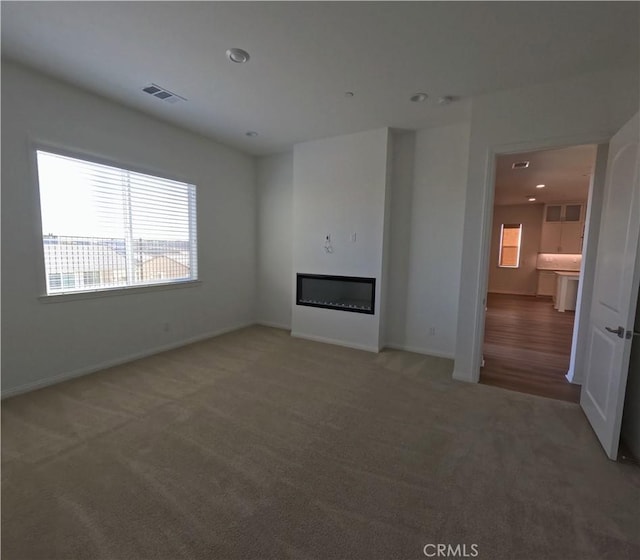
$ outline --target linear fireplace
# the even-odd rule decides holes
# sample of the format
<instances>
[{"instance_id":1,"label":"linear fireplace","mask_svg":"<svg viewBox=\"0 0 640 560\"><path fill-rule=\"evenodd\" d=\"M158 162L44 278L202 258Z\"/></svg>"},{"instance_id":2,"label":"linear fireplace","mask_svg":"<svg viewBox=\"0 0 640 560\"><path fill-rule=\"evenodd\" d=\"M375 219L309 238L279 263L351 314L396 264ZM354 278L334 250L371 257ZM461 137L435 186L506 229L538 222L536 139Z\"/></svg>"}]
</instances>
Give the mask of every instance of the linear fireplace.
<instances>
[{"instance_id":1,"label":"linear fireplace","mask_svg":"<svg viewBox=\"0 0 640 560\"><path fill-rule=\"evenodd\" d=\"M375 278L305 274L297 273L296 305L333 309L351 312L370 314L375 314Z\"/></svg>"}]
</instances>

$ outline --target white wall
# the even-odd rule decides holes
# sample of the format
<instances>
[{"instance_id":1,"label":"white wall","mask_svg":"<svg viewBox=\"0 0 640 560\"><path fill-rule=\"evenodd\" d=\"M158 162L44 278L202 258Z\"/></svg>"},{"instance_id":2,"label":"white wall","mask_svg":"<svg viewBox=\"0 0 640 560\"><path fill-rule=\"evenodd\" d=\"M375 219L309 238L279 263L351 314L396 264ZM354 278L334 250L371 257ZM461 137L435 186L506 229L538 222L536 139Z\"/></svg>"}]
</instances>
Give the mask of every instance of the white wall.
<instances>
[{"instance_id":1,"label":"white wall","mask_svg":"<svg viewBox=\"0 0 640 560\"><path fill-rule=\"evenodd\" d=\"M254 160L236 151L18 66L2 61L2 395L48 383L65 376L84 373L112 363L253 322L256 285L256 220ZM200 286L55 303L44 303L37 298L42 295L43 279L39 278L41 247L37 186L30 163L32 157L30 139L88 153L195 183L197 187ZM163 330L163 322L170 322L169 332Z\"/></svg>"},{"instance_id":2,"label":"white wall","mask_svg":"<svg viewBox=\"0 0 640 560\"><path fill-rule=\"evenodd\" d=\"M416 133L412 131L393 131L391 193L389 202L390 218L389 281L387 303L386 338L389 345L402 347L405 343L407 324L407 313L410 306L408 290L411 247L411 219L414 182L416 139Z\"/></svg>"},{"instance_id":3,"label":"white wall","mask_svg":"<svg viewBox=\"0 0 640 560\"><path fill-rule=\"evenodd\" d=\"M469 123L463 123L443 127L421 130L416 133L395 133L391 205L390 290L388 308L388 342L390 346L433 355L453 357L455 349L462 246L462 239L469 138Z\"/></svg>"},{"instance_id":4,"label":"white wall","mask_svg":"<svg viewBox=\"0 0 640 560\"><path fill-rule=\"evenodd\" d=\"M539 204L520 205L494 206L490 254L489 259L489 281L488 292L528 295L535 295L537 290L537 256L540 244L544 205ZM519 268L499 268L499 261L500 233L502 224L522 224L520 263Z\"/></svg>"},{"instance_id":5,"label":"white wall","mask_svg":"<svg viewBox=\"0 0 640 560\"><path fill-rule=\"evenodd\" d=\"M474 381L478 380L484 318L484 301L487 285L487 262L493 199L493 183L494 157L496 153L519 152L549 147L606 142L619 127L637 111L638 89L638 77L637 68L627 72L615 71L580 76L565 81L506 91L480 97L473 100L468 174L467 180L464 236L454 377L461 380Z\"/></svg>"},{"instance_id":6,"label":"white wall","mask_svg":"<svg viewBox=\"0 0 640 560\"><path fill-rule=\"evenodd\" d=\"M258 298L257 319L261 324L291 329L292 289L292 252L293 248L292 225L293 171L293 153L288 153L259 158L257 164L258 235L257 245L258 255Z\"/></svg>"},{"instance_id":7,"label":"white wall","mask_svg":"<svg viewBox=\"0 0 640 560\"><path fill-rule=\"evenodd\" d=\"M393 131L392 139L388 203L385 209L389 214L389 248L382 255L388 254L388 283L386 323L380 336L382 344L428 354L449 357L454 356L460 276L469 125L465 123L413 132ZM291 267L287 268L286 246L294 236L291 223L292 169L292 156L286 154L260 159L258 165L259 229L259 321L287 327L294 288ZM342 249L351 245L341 238L338 242ZM320 310L339 318L346 314ZM314 251L323 248L316 238ZM333 259L320 255L329 264ZM429 328L435 328L435 334L429 334Z\"/></svg>"},{"instance_id":8,"label":"white wall","mask_svg":"<svg viewBox=\"0 0 640 560\"><path fill-rule=\"evenodd\" d=\"M377 351L380 346L380 318L384 310L380 305L385 221L385 209L388 175L387 171L389 143L389 132L387 128L296 144L294 148L293 177L293 260L292 280L296 273L304 273L372 277L376 278L376 310L374 315L347 312L294 305L292 315L292 334ZM331 237L333 253L324 252L324 239L328 233ZM356 233L356 242L351 241L352 233Z\"/></svg>"}]
</instances>

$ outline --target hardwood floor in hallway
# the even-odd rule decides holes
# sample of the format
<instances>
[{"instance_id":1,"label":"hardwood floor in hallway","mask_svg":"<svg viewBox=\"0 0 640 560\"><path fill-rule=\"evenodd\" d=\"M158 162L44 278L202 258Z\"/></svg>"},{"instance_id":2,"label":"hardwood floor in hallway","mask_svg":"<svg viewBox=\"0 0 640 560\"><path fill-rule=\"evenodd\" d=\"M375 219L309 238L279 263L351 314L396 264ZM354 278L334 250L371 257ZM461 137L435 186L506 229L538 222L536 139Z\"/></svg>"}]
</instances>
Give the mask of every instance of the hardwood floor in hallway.
<instances>
[{"instance_id":1,"label":"hardwood floor in hallway","mask_svg":"<svg viewBox=\"0 0 640 560\"><path fill-rule=\"evenodd\" d=\"M490 293L488 297L483 351L485 366L481 369L480 382L516 391L572 402L579 402L580 386L569 383L565 377L569 366L573 327L575 313L571 311L560 313L554 310L552 300L546 298Z\"/></svg>"}]
</instances>

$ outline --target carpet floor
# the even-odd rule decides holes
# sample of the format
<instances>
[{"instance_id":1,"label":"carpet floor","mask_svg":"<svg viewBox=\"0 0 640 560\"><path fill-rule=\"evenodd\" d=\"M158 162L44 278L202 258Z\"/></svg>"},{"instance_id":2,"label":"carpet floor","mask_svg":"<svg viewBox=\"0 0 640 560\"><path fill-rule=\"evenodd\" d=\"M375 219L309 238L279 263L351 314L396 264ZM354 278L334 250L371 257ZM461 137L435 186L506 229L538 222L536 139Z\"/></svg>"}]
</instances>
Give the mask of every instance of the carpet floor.
<instances>
[{"instance_id":1,"label":"carpet floor","mask_svg":"<svg viewBox=\"0 0 640 560\"><path fill-rule=\"evenodd\" d=\"M433 545L451 545L458 556L512 560L640 558L640 468L610 461L605 456L578 405L451 380L452 361L389 349L375 354L292 338L284 331L262 327L252 327L3 401L2 406L2 560L74 559L421 559L438 550Z\"/></svg>"}]
</instances>

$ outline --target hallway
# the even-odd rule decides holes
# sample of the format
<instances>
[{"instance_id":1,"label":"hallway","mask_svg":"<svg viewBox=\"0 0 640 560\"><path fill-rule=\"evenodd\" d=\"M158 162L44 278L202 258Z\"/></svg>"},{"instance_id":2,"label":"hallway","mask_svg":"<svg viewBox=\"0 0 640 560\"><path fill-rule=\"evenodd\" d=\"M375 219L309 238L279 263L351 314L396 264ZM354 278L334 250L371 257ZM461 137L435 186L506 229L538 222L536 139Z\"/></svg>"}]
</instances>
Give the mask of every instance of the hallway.
<instances>
[{"instance_id":1,"label":"hallway","mask_svg":"<svg viewBox=\"0 0 640 560\"><path fill-rule=\"evenodd\" d=\"M481 369L480 383L496 386L520 392L572 402L579 402L580 386L569 383L565 378L569 365L574 317L575 313L571 311L560 313L554 310L551 299L538 297L489 293L488 297L483 351L485 366Z\"/></svg>"}]
</instances>

